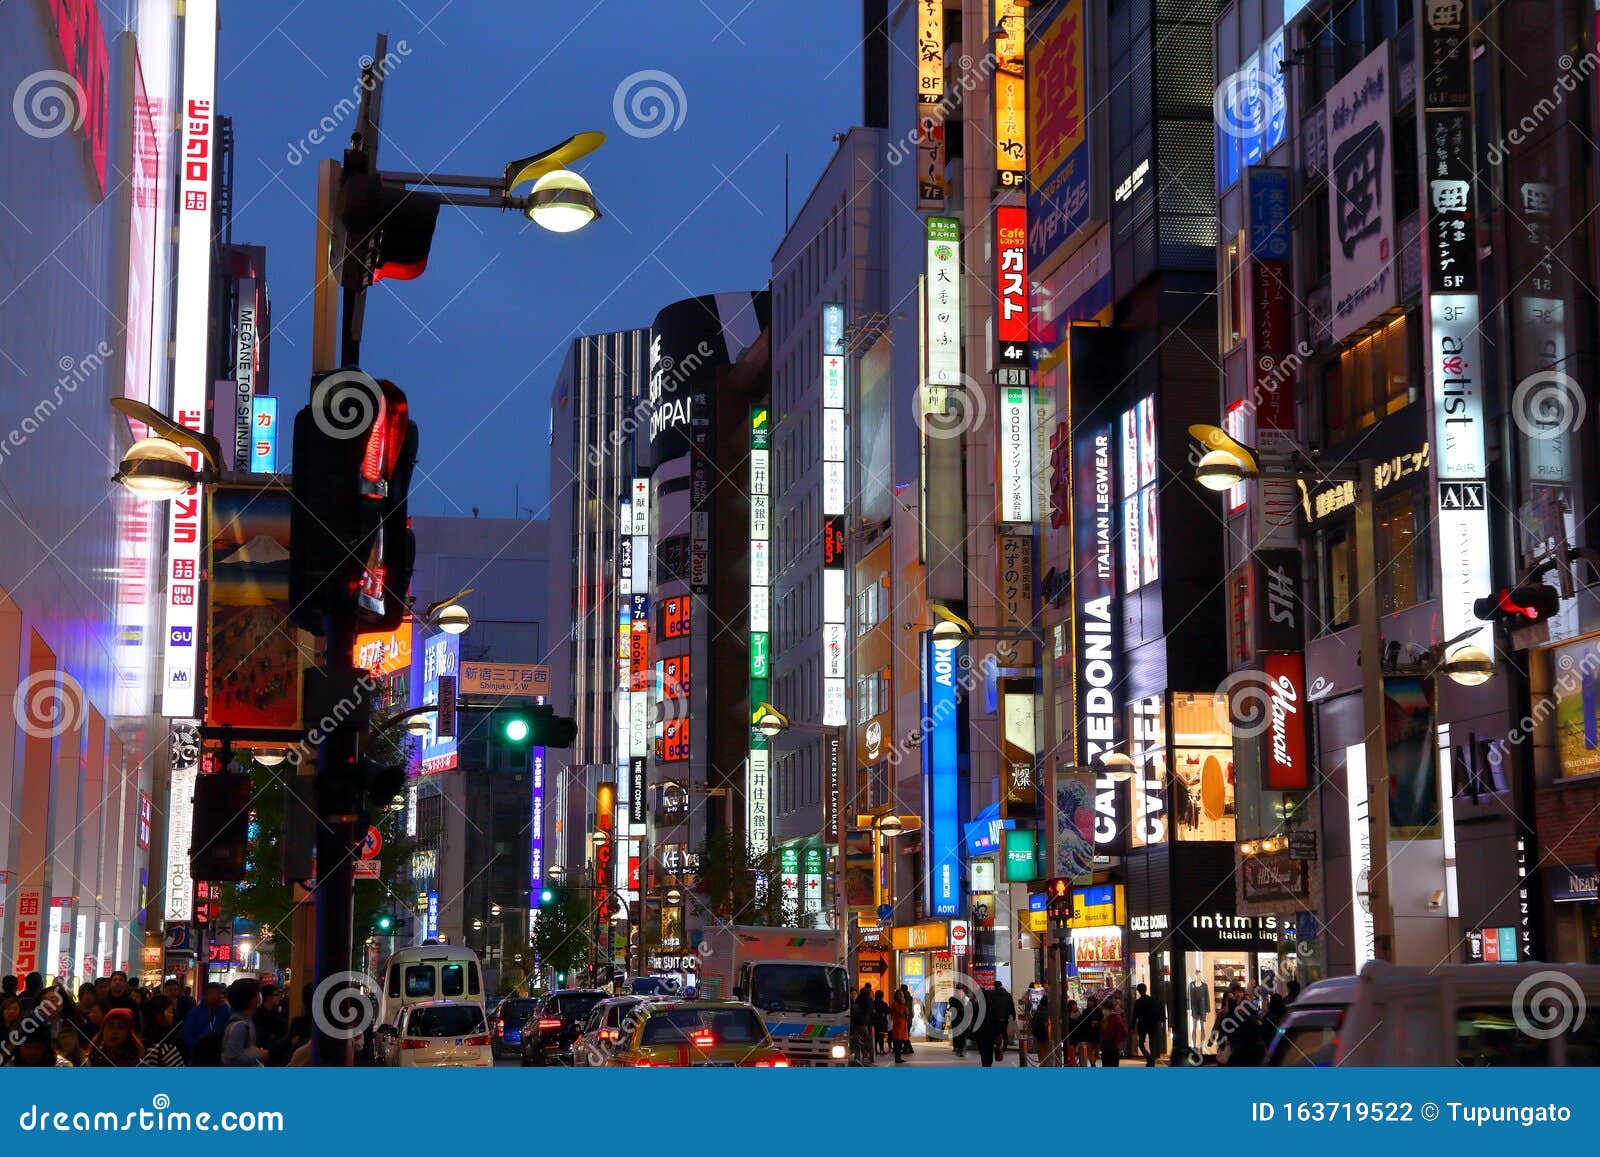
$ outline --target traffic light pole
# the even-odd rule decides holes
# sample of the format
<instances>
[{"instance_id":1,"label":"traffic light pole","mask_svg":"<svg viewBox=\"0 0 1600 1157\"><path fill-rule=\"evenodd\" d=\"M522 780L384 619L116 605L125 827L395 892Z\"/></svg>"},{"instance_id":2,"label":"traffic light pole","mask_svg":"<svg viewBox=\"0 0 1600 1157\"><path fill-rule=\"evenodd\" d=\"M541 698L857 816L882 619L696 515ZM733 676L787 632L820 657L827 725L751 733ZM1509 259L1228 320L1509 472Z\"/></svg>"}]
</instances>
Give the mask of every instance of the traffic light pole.
<instances>
[{"instance_id":1,"label":"traffic light pole","mask_svg":"<svg viewBox=\"0 0 1600 1157\"><path fill-rule=\"evenodd\" d=\"M360 729L354 717L338 723L324 734L318 748L317 804L318 808L316 907L316 976L318 985L352 970L354 860L359 792L356 770ZM324 665L329 687L350 687L355 679L353 656L355 629L353 615L329 615L325 617L326 647ZM326 1032L326 1015L313 1015L315 1065L340 1068L349 1064L348 1039ZM322 1012L340 998L338 992L326 992L313 1011Z\"/></svg>"}]
</instances>

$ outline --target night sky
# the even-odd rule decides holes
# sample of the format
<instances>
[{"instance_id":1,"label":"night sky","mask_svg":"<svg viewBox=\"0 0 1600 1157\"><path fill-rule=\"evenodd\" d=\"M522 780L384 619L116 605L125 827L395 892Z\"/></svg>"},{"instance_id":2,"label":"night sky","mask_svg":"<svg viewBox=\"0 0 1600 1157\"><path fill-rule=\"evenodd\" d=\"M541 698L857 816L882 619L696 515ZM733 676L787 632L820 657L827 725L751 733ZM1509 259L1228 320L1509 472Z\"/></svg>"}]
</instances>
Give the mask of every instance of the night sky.
<instances>
[{"instance_id":1,"label":"night sky","mask_svg":"<svg viewBox=\"0 0 1600 1157\"><path fill-rule=\"evenodd\" d=\"M421 455L411 498L414 513L498 516L544 516L547 502L549 396L569 342L577 334L647 326L659 307L684 296L765 286L784 227L784 161L790 156L790 208L797 210L835 147L831 137L860 121L859 4L844 0L582 0L575 4L453 0L285 0L263 5L224 0L218 81L221 112L235 118L235 242L266 244L273 311L271 388L292 410L305 402L310 362L310 298L316 162L340 156L355 118L352 113L318 146L307 137L342 99L356 97L360 59L386 31L394 61L385 86L380 168L485 175L584 129L607 132L607 145L577 166L596 191L604 217L577 234L554 235L517 214L445 208L426 274L414 283L382 283L368 296L363 368L406 389L421 430ZM637 137L620 129L612 108L622 81L646 70L670 75L634 83L668 93L671 127L651 101L633 121Z\"/></svg>"}]
</instances>

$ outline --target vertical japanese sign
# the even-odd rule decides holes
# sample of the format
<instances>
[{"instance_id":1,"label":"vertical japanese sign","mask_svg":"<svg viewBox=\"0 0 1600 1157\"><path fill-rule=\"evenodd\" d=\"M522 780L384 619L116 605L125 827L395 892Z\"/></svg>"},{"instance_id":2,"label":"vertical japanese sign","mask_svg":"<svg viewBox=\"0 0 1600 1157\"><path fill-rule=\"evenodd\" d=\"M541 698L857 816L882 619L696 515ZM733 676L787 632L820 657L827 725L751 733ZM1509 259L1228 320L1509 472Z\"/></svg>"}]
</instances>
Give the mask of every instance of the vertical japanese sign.
<instances>
[{"instance_id":1,"label":"vertical japanese sign","mask_svg":"<svg viewBox=\"0 0 1600 1157\"><path fill-rule=\"evenodd\" d=\"M1238 410L1230 409L1228 417L1243 426L1235 434L1241 441L1268 451L1285 452L1295 444L1294 386L1297 369L1292 357L1289 225L1290 185L1287 168L1250 165L1245 174L1247 224L1249 247L1247 265L1250 308L1247 326L1250 393ZM1255 483L1230 490L1230 503L1236 492L1251 504L1252 543L1259 548L1298 549L1298 505L1295 479L1286 472L1269 472Z\"/></svg>"},{"instance_id":2,"label":"vertical japanese sign","mask_svg":"<svg viewBox=\"0 0 1600 1157\"><path fill-rule=\"evenodd\" d=\"M1388 62L1389 44L1383 43L1335 85L1326 98L1329 162L1331 330L1339 342L1396 304L1398 279L1393 244L1395 227L1392 172L1394 165Z\"/></svg>"},{"instance_id":3,"label":"vertical japanese sign","mask_svg":"<svg viewBox=\"0 0 1600 1157\"><path fill-rule=\"evenodd\" d=\"M42 909L44 905L43 892L40 887L22 887L16 892L17 914L15 922L15 945L11 973L25 977L28 972L42 971L40 964L42 947L43 925Z\"/></svg>"},{"instance_id":4,"label":"vertical japanese sign","mask_svg":"<svg viewBox=\"0 0 1600 1157\"><path fill-rule=\"evenodd\" d=\"M926 377L923 404L925 413L943 412L946 389L962 385L960 288L961 264L959 221L949 218L930 218L927 223L927 246L925 319L926 335Z\"/></svg>"},{"instance_id":5,"label":"vertical japanese sign","mask_svg":"<svg viewBox=\"0 0 1600 1157\"><path fill-rule=\"evenodd\" d=\"M237 305L235 323L234 373L236 390L235 434L233 459L235 470L247 470L251 458L256 374L259 361L257 319L258 314L257 283L255 278L242 278L237 281Z\"/></svg>"},{"instance_id":6,"label":"vertical japanese sign","mask_svg":"<svg viewBox=\"0 0 1600 1157\"><path fill-rule=\"evenodd\" d=\"M214 95L216 62L217 0L190 0L185 10L182 106L177 120L180 142L180 164L172 418L185 427L204 432L209 379L207 371L214 181ZM197 668L202 505L198 486L175 498L170 514L165 591L167 636L163 648L162 713L170 718L194 715ZM197 466L199 455L188 451Z\"/></svg>"},{"instance_id":7,"label":"vertical japanese sign","mask_svg":"<svg viewBox=\"0 0 1600 1157\"><path fill-rule=\"evenodd\" d=\"M995 111L996 186L1002 189L1021 188L1025 182L1027 167L1027 114L1025 74L1025 14L1028 0L994 0L995 70L993 87Z\"/></svg>"},{"instance_id":8,"label":"vertical japanese sign","mask_svg":"<svg viewBox=\"0 0 1600 1157\"><path fill-rule=\"evenodd\" d=\"M251 473L275 473L277 469L278 427L278 399L274 395L258 395L252 399L251 442L248 468Z\"/></svg>"},{"instance_id":9,"label":"vertical japanese sign","mask_svg":"<svg viewBox=\"0 0 1600 1157\"><path fill-rule=\"evenodd\" d=\"M770 410L760 404L751 409L750 478L750 535L753 559L759 545L763 553L770 543ZM750 727L748 778L746 789L746 837L760 855L770 848L770 765L769 742L754 726ZM750 684L749 703L752 711L770 698L770 576L756 574L752 567L750 601Z\"/></svg>"},{"instance_id":10,"label":"vertical japanese sign","mask_svg":"<svg viewBox=\"0 0 1600 1157\"><path fill-rule=\"evenodd\" d=\"M1002 205L995 209L995 279L997 300L995 324L995 366L1027 368L1031 363L1029 342L1030 324L1027 248L1027 210L1019 205Z\"/></svg>"},{"instance_id":11,"label":"vertical japanese sign","mask_svg":"<svg viewBox=\"0 0 1600 1157\"><path fill-rule=\"evenodd\" d=\"M822 542L823 556L822 618L823 626L823 726L842 727L848 725L847 694L848 601L846 586L846 459L843 306L830 303L823 306L823 342L824 381L822 394L823 466L824 477Z\"/></svg>"},{"instance_id":12,"label":"vertical japanese sign","mask_svg":"<svg viewBox=\"0 0 1600 1157\"><path fill-rule=\"evenodd\" d=\"M1083 0L1052 0L1031 9L1026 54L1028 144L1032 153L1027 169L1029 240L1029 259L1035 270L1042 268L1062 246L1088 222L1091 206L1089 178L1090 158L1086 127L1086 66Z\"/></svg>"},{"instance_id":13,"label":"vertical japanese sign","mask_svg":"<svg viewBox=\"0 0 1600 1157\"><path fill-rule=\"evenodd\" d=\"M450 770L458 766L458 749L455 724L456 703L455 684L459 667L459 635L440 633L427 639L420 650L414 652L421 660L421 677L412 683L422 691L420 705L438 706L439 711L424 716L431 728L420 740L421 773L428 774Z\"/></svg>"},{"instance_id":14,"label":"vertical japanese sign","mask_svg":"<svg viewBox=\"0 0 1600 1157\"><path fill-rule=\"evenodd\" d=\"M944 88L945 17L944 0L916 0L918 12L917 23L917 122L916 126L918 211L935 212L943 209L946 197L945 170L946 158L943 100Z\"/></svg>"},{"instance_id":15,"label":"vertical japanese sign","mask_svg":"<svg viewBox=\"0 0 1600 1157\"><path fill-rule=\"evenodd\" d=\"M1466 5L1431 2L1417 24L1424 105L1419 130L1421 201L1424 218L1424 268L1430 406L1432 410L1441 587L1441 628L1444 639L1463 637L1451 653L1473 647L1493 656L1494 630L1473 613L1474 602L1493 587L1487 503L1487 468L1475 230L1475 150L1470 72L1470 15Z\"/></svg>"}]
</instances>

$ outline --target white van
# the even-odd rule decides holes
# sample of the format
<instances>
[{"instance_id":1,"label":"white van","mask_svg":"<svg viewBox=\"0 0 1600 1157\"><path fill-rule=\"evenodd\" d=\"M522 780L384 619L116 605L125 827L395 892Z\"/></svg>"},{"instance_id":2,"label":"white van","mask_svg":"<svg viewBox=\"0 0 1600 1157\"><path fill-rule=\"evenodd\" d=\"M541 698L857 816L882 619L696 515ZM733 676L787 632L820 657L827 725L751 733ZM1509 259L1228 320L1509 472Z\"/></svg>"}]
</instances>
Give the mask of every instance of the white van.
<instances>
[{"instance_id":1,"label":"white van","mask_svg":"<svg viewBox=\"0 0 1600 1157\"><path fill-rule=\"evenodd\" d=\"M1451 964L1434 967L1403 966L1374 961L1365 965L1357 981L1353 999L1338 1025L1333 1064L1337 1066L1592 1066L1600 1064L1600 966L1530 962L1515 964Z\"/></svg>"},{"instance_id":2,"label":"white van","mask_svg":"<svg viewBox=\"0 0 1600 1157\"><path fill-rule=\"evenodd\" d=\"M398 949L390 956L384 979L379 1024L393 1026L401 1009L414 1004L443 1000L474 1004L486 1009L486 1000L480 964L475 952L463 946L428 942L424 945Z\"/></svg>"}]
</instances>

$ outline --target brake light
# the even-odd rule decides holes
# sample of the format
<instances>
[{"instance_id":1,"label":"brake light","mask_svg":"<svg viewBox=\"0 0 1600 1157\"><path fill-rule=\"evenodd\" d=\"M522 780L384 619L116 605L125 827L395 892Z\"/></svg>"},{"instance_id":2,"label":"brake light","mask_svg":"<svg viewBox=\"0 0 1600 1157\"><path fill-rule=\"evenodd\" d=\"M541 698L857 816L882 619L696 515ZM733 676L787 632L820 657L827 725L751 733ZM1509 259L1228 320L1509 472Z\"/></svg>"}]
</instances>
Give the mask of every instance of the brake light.
<instances>
[{"instance_id":1,"label":"brake light","mask_svg":"<svg viewBox=\"0 0 1600 1157\"><path fill-rule=\"evenodd\" d=\"M598 1039L602 1041L614 1041L618 1040L620 1035L619 1030L613 1029L600 1029L597 1034Z\"/></svg>"},{"instance_id":2,"label":"brake light","mask_svg":"<svg viewBox=\"0 0 1600 1157\"><path fill-rule=\"evenodd\" d=\"M463 1046L471 1047L476 1046L486 1046L490 1043L488 1034L465 1037L462 1042Z\"/></svg>"},{"instance_id":3,"label":"brake light","mask_svg":"<svg viewBox=\"0 0 1600 1157\"><path fill-rule=\"evenodd\" d=\"M630 1067L654 1067L653 1062L648 1059L643 1058L632 1061Z\"/></svg>"},{"instance_id":4,"label":"brake light","mask_svg":"<svg viewBox=\"0 0 1600 1157\"><path fill-rule=\"evenodd\" d=\"M431 1042L426 1039L406 1039L401 1042L402 1050L428 1048Z\"/></svg>"},{"instance_id":5,"label":"brake light","mask_svg":"<svg viewBox=\"0 0 1600 1157\"><path fill-rule=\"evenodd\" d=\"M715 1042L714 1034L709 1030L702 1029L696 1031L691 1034L691 1043L697 1047L702 1048L707 1048L713 1046Z\"/></svg>"},{"instance_id":6,"label":"brake light","mask_svg":"<svg viewBox=\"0 0 1600 1157\"><path fill-rule=\"evenodd\" d=\"M775 1060L756 1061L749 1067L770 1067L775 1068L790 1067L788 1060L780 1058Z\"/></svg>"},{"instance_id":7,"label":"brake light","mask_svg":"<svg viewBox=\"0 0 1600 1157\"><path fill-rule=\"evenodd\" d=\"M498 1036L504 1036L504 1024L503 1020L497 1020L495 1026L495 1034Z\"/></svg>"},{"instance_id":8,"label":"brake light","mask_svg":"<svg viewBox=\"0 0 1600 1157\"><path fill-rule=\"evenodd\" d=\"M562 1019L558 1017L540 1017L537 1022L538 1029L549 1029L560 1028L562 1025Z\"/></svg>"}]
</instances>

